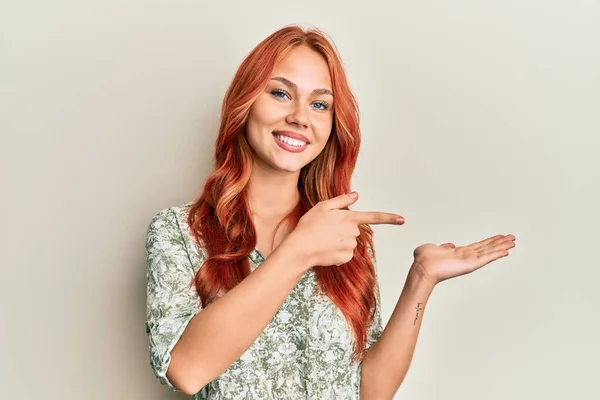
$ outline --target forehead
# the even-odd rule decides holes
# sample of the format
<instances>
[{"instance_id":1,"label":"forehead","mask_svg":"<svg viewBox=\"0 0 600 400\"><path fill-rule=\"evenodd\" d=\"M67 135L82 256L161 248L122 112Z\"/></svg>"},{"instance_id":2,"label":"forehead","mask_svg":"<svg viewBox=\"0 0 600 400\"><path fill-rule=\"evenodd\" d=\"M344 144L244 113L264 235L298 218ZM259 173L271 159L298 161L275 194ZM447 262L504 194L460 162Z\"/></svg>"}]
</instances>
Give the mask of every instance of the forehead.
<instances>
[{"instance_id":1,"label":"forehead","mask_svg":"<svg viewBox=\"0 0 600 400\"><path fill-rule=\"evenodd\" d=\"M324 88L332 90L331 78L327 62L323 56L319 53L306 46L299 46L289 51L286 55L275 67L272 77L279 76L286 78L296 84L300 90L311 90L320 88Z\"/></svg>"}]
</instances>

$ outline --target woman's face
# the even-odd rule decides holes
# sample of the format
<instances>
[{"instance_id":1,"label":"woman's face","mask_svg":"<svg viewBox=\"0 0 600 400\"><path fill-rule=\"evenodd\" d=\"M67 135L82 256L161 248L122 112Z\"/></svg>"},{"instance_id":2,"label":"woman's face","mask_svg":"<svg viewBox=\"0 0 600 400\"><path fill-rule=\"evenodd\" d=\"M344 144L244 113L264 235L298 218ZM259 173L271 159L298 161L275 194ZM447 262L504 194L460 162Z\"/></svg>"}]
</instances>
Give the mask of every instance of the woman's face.
<instances>
[{"instance_id":1,"label":"woman's face","mask_svg":"<svg viewBox=\"0 0 600 400\"><path fill-rule=\"evenodd\" d=\"M246 134L248 142L256 153L255 162L261 163L265 166L279 171L296 172L316 158L323 149L332 131L333 117L333 91L328 66L323 56L306 46L300 46L291 50L275 68L265 89L251 107L246 125Z\"/></svg>"}]
</instances>

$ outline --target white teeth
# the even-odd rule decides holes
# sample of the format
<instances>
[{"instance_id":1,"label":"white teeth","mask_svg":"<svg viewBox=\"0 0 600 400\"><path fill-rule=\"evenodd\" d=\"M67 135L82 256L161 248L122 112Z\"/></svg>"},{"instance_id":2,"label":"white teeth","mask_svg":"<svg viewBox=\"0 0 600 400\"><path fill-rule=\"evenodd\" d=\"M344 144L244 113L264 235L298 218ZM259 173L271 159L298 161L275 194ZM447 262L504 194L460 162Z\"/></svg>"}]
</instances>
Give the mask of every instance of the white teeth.
<instances>
[{"instance_id":1,"label":"white teeth","mask_svg":"<svg viewBox=\"0 0 600 400\"><path fill-rule=\"evenodd\" d=\"M281 135L277 135L276 138L282 142L295 147L302 147L306 145L306 142L291 138Z\"/></svg>"}]
</instances>

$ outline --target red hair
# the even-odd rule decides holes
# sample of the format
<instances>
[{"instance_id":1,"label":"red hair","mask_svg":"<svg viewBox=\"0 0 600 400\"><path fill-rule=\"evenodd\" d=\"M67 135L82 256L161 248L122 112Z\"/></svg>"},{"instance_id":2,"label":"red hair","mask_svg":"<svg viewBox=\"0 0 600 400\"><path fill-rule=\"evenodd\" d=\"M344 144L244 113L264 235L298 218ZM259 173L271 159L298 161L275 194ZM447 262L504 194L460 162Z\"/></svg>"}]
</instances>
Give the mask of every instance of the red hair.
<instances>
[{"instance_id":1,"label":"red hair","mask_svg":"<svg viewBox=\"0 0 600 400\"><path fill-rule=\"evenodd\" d=\"M206 181L203 192L191 206L188 222L194 235L207 254L207 259L195 275L195 287L204 307L242 281L251 271L248 256L256 247L257 237L249 207L247 190L252 164L252 151L244 135L245 125L251 105L264 89L276 65L291 49L302 45L307 46L322 55L328 64L335 98L334 107L334 121L331 134L323 151L301 170L298 184L300 200L296 207L282 222L287 220L295 227L300 217L319 202L351 191L350 180L355 167L361 140L360 135L358 106L349 86L342 63L333 44L316 28L305 30L297 26L289 26L274 32L255 47L241 63L225 95L222 106L220 125L215 147L213 172ZM360 233L352 260L340 266L314 266L318 288L341 310L354 334L354 360L364 358L368 326L372 321L376 304L375 286L376 282L372 230L368 225L359 225Z\"/></svg>"}]
</instances>

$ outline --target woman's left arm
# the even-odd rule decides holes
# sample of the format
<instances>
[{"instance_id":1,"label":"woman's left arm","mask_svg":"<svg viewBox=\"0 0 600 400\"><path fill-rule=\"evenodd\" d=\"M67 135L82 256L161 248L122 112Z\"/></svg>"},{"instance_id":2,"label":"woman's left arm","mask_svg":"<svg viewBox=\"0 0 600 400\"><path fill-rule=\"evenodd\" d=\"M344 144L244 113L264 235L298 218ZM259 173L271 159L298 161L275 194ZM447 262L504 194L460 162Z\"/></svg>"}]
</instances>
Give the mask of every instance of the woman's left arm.
<instances>
[{"instance_id":1,"label":"woman's left arm","mask_svg":"<svg viewBox=\"0 0 600 400\"><path fill-rule=\"evenodd\" d=\"M377 342L371 346L362 363L362 372L360 395L360 400L373 400L392 399L402 382L408 370L414 353L424 311L428 300L433 289L433 285L423 278L418 267L413 264L409 271L404 287L391 317Z\"/></svg>"},{"instance_id":2,"label":"woman's left arm","mask_svg":"<svg viewBox=\"0 0 600 400\"><path fill-rule=\"evenodd\" d=\"M379 339L367 352L362 362L360 393L360 400L375 400L392 399L405 377L412 360L426 305L435 285L443 281L473 272L492 262L509 255L509 249L515 247L515 235L496 235L470 245L457 247L452 243L437 245L430 243L419 246L414 252L414 261L409 270L406 281L399 299L390 319Z\"/></svg>"}]
</instances>

